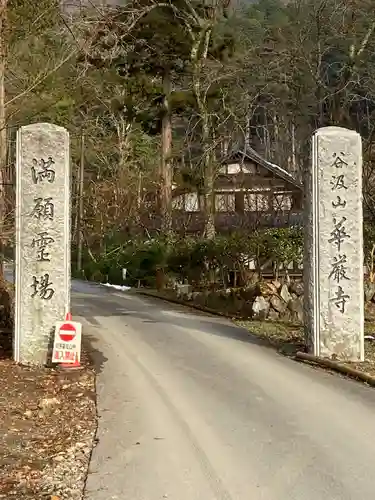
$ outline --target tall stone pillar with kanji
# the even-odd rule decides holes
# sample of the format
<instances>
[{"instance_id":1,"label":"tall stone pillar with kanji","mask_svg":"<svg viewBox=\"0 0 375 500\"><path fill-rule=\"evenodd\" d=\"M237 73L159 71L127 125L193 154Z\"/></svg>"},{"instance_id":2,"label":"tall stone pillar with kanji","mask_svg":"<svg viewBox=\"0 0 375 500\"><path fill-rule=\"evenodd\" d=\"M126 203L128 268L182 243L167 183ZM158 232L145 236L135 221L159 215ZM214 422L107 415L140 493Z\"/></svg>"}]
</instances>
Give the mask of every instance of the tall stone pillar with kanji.
<instances>
[{"instance_id":1,"label":"tall stone pillar with kanji","mask_svg":"<svg viewBox=\"0 0 375 500\"><path fill-rule=\"evenodd\" d=\"M14 345L14 357L16 361L25 364L45 365L48 361L52 344L53 330L56 322L64 319L66 312L70 310L70 178L69 135L66 129L49 123L38 123L19 128L17 139L16 180L16 303Z\"/></svg>"},{"instance_id":2,"label":"tall stone pillar with kanji","mask_svg":"<svg viewBox=\"0 0 375 500\"><path fill-rule=\"evenodd\" d=\"M312 164L306 173L305 192L305 262L304 267L305 289L305 327L309 350L315 355L332 359L351 361L362 361L364 357L364 292L362 186L362 148L360 135L354 131L336 127L320 128L314 135L312 143Z\"/></svg>"}]
</instances>

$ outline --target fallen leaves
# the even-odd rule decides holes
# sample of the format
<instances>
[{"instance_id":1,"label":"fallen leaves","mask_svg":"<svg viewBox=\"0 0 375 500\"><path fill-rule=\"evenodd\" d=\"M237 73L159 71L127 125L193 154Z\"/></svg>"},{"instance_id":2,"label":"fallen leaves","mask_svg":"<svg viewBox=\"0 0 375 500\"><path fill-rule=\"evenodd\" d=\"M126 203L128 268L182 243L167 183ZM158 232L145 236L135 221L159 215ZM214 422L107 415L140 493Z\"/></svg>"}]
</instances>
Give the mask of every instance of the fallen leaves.
<instances>
[{"instance_id":1,"label":"fallen leaves","mask_svg":"<svg viewBox=\"0 0 375 500\"><path fill-rule=\"evenodd\" d=\"M1 395L0 400L0 499L45 500L73 500L78 497L78 485L82 488L94 437L96 424L94 373L86 365L84 370L69 373L41 368L22 367L7 360L0 360Z\"/></svg>"}]
</instances>

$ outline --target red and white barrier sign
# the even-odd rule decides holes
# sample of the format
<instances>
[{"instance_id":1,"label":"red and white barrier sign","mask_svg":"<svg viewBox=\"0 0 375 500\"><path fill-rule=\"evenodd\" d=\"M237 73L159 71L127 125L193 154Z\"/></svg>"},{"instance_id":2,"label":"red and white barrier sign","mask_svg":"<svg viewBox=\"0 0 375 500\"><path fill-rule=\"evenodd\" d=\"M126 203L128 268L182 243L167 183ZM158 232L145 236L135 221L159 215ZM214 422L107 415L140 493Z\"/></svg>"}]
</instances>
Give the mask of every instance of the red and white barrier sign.
<instances>
[{"instance_id":1,"label":"red and white barrier sign","mask_svg":"<svg viewBox=\"0 0 375 500\"><path fill-rule=\"evenodd\" d=\"M57 363L72 364L80 362L81 348L82 327L81 323L70 321L56 322L52 358L52 363Z\"/></svg>"}]
</instances>

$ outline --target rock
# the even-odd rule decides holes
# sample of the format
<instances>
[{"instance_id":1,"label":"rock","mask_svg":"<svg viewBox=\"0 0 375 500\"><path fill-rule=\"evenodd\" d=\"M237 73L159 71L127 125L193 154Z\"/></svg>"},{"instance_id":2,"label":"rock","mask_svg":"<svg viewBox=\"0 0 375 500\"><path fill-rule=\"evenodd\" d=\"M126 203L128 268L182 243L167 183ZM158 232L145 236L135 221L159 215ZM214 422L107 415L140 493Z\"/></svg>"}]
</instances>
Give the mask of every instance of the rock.
<instances>
[{"instance_id":1,"label":"rock","mask_svg":"<svg viewBox=\"0 0 375 500\"><path fill-rule=\"evenodd\" d=\"M267 285L264 281L263 281L256 283L255 295L258 296L268 296L269 294L269 289Z\"/></svg>"},{"instance_id":2,"label":"rock","mask_svg":"<svg viewBox=\"0 0 375 500\"><path fill-rule=\"evenodd\" d=\"M38 403L38 407L43 410L43 409L50 408L56 406L60 404L60 402L57 398L53 397L55 398L49 398L43 399Z\"/></svg>"},{"instance_id":3,"label":"rock","mask_svg":"<svg viewBox=\"0 0 375 500\"><path fill-rule=\"evenodd\" d=\"M43 399L38 403L38 407L40 410L38 413L39 418L42 418L50 414L55 411L56 413L56 406L60 404L60 401L56 398L45 398L47 399Z\"/></svg>"},{"instance_id":4,"label":"rock","mask_svg":"<svg viewBox=\"0 0 375 500\"><path fill-rule=\"evenodd\" d=\"M278 293L276 288L271 282L261 281L259 282L258 282L254 290L254 295L259 296L257 295L261 295L265 297L269 297Z\"/></svg>"},{"instance_id":5,"label":"rock","mask_svg":"<svg viewBox=\"0 0 375 500\"><path fill-rule=\"evenodd\" d=\"M268 282L267 285L267 286L269 290L269 294L272 295L277 295L278 293L278 289L272 282Z\"/></svg>"},{"instance_id":6,"label":"rock","mask_svg":"<svg viewBox=\"0 0 375 500\"><path fill-rule=\"evenodd\" d=\"M282 285L281 285L280 281L276 280L274 280L271 282L274 287L275 287L277 291L281 288Z\"/></svg>"},{"instance_id":7,"label":"rock","mask_svg":"<svg viewBox=\"0 0 375 500\"><path fill-rule=\"evenodd\" d=\"M285 283L284 285L282 285L280 292L280 296L284 301L287 305L291 299L292 301L292 298L289 292L288 287Z\"/></svg>"},{"instance_id":8,"label":"rock","mask_svg":"<svg viewBox=\"0 0 375 500\"><path fill-rule=\"evenodd\" d=\"M298 296L302 296L304 293L304 285L302 281L294 281L293 283L292 281L289 287L290 291L294 293ZM375 295L375 290L374 293Z\"/></svg>"},{"instance_id":9,"label":"rock","mask_svg":"<svg viewBox=\"0 0 375 500\"><path fill-rule=\"evenodd\" d=\"M299 299L292 299L288 304L288 306L289 310L293 313L292 318L302 323L304 319L304 316L303 305Z\"/></svg>"},{"instance_id":10,"label":"rock","mask_svg":"<svg viewBox=\"0 0 375 500\"><path fill-rule=\"evenodd\" d=\"M255 299L252 306L252 314L254 319L266 319L268 315L270 309L270 305L266 299L262 296L259 296L255 298Z\"/></svg>"},{"instance_id":11,"label":"rock","mask_svg":"<svg viewBox=\"0 0 375 500\"><path fill-rule=\"evenodd\" d=\"M275 310L274 309L270 309L268 315L267 319L271 321L275 321L279 320L280 316L279 313Z\"/></svg>"},{"instance_id":12,"label":"rock","mask_svg":"<svg viewBox=\"0 0 375 500\"><path fill-rule=\"evenodd\" d=\"M280 320L284 322L289 322L293 321L293 317L295 313L293 313L287 308L283 314L280 314Z\"/></svg>"},{"instance_id":13,"label":"rock","mask_svg":"<svg viewBox=\"0 0 375 500\"><path fill-rule=\"evenodd\" d=\"M375 293L375 283L367 282L365 282L364 285L364 289L365 301L368 302L372 301L374 299Z\"/></svg>"},{"instance_id":14,"label":"rock","mask_svg":"<svg viewBox=\"0 0 375 500\"><path fill-rule=\"evenodd\" d=\"M31 418L33 416L33 412L30 410L26 410L24 414L25 417L27 418Z\"/></svg>"},{"instance_id":15,"label":"rock","mask_svg":"<svg viewBox=\"0 0 375 500\"><path fill-rule=\"evenodd\" d=\"M270 303L275 311L282 313L286 311L287 305L285 301L278 296L277 295L273 295L270 300Z\"/></svg>"},{"instance_id":16,"label":"rock","mask_svg":"<svg viewBox=\"0 0 375 500\"><path fill-rule=\"evenodd\" d=\"M167 276L166 279L166 284L168 288L176 289L178 284L178 281L176 277Z\"/></svg>"},{"instance_id":17,"label":"rock","mask_svg":"<svg viewBox=\"0 0 375 500\"><path fill-rule=\"evenodd\" d=\"M192 289L191 285L185 284L178 284L177 287L176 292L177 290L177 297L179 298L192 292L191 287Z\"/></svg>"}]
</instances>

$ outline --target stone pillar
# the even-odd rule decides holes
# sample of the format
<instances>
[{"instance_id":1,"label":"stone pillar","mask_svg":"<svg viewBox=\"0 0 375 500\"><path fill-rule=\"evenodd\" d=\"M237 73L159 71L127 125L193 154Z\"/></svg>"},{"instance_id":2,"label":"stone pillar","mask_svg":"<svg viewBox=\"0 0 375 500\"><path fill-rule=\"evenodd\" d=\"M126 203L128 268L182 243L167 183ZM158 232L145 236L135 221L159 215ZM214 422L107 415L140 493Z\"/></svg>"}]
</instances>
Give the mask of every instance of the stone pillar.
<instances>
[{"instance_id":1,"label":"stone pillar","mask_svg":"<svg viewBox=\"0 0 375 500\"><path fill-rule=\"evenodd\" d=\"M312 149L312 168L307 172L305 186L305 263L304 267L305 287L305 328L309 348L315 355L340 360L362 361L364 357L364 296L362 188L362 155L361 136L354 131L336 127L327 127L318 130L313 136Z\"/></svg>"},{"instance_id":2,"label":"stone pillar","mask_svg":"<svg viewBox=\"0 0 375 500\"><path fill-rule=\"evenodd\" d=\"M70 308L70 179L69 134L64 128L49 123L37 123L20 128L17 135L16 186L16 306L14 349L15 361L25 364L43 365L47 363L51 347L53 329L56 321L64 320L65 314Z\"/></svg>"}]
</instances>

